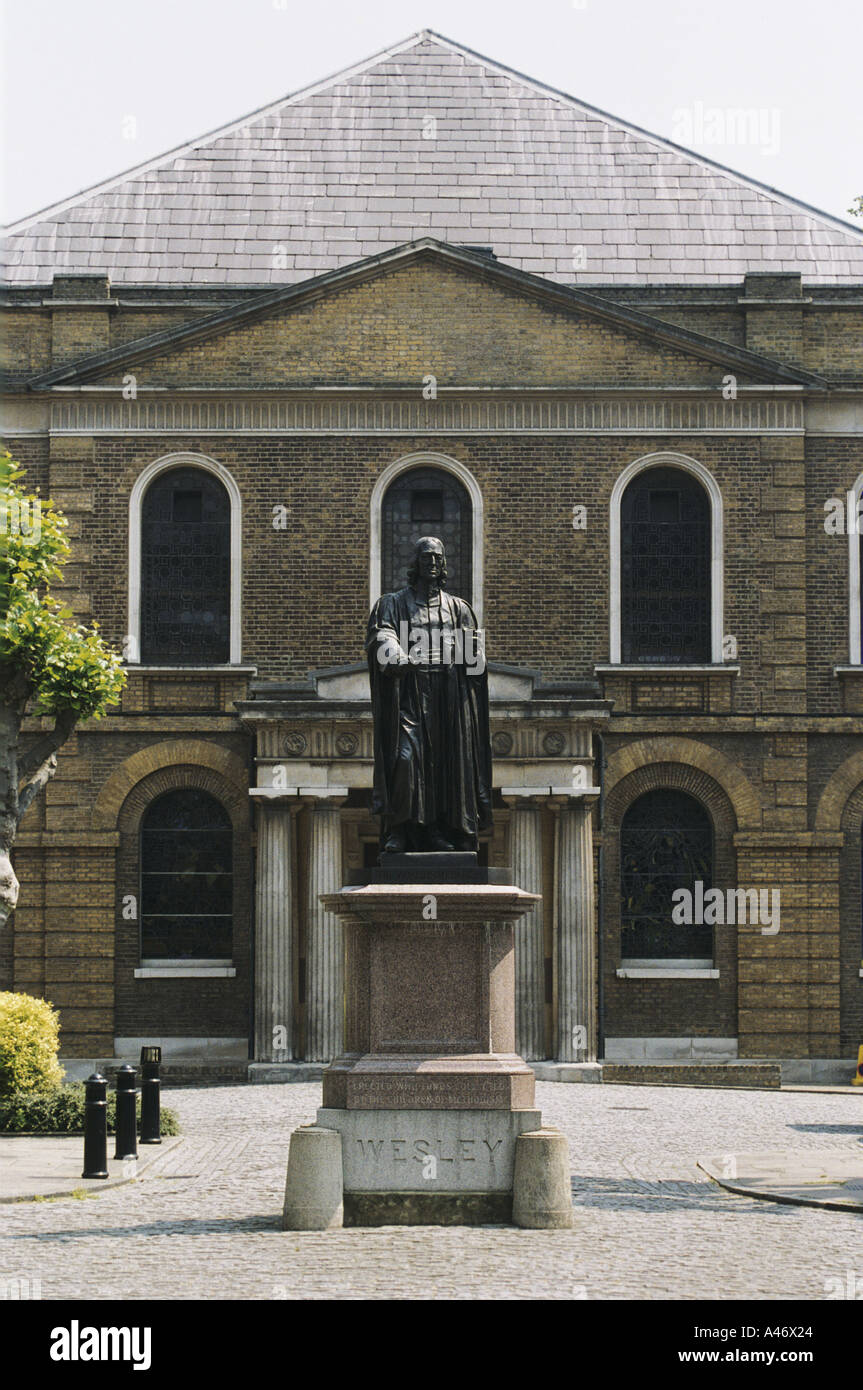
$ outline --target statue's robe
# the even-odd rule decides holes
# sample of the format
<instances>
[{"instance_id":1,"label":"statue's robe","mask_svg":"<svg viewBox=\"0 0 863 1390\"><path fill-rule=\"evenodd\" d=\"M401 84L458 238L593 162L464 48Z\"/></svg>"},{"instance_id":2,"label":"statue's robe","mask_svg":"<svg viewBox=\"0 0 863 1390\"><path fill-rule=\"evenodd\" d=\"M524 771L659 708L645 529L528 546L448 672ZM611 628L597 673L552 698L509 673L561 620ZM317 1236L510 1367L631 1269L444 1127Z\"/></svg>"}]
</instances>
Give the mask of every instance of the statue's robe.
<instances>
[{"instance_id":1,"label":"statue's robe","mask_svg":"<svg viewBox=\"0 0 863 1390\"><path fill-rule=\"evenodd\" d=\"M491 827L492 776L487 674L483 652L478 663L434 661L433 630L437 627L442 657L462 640L470 662L478 623L469 603L440 590L440 609L420 603L412 587L381 596L370 615L366 640L374 724L374 813L383 817L384 831L405 823L446 828L475 838L478 832ZM432 657L428 664L420 659L403 662L412 652L404 646L405 634L424 632L429 644L425 653L414 637L413 658ZM380 663L381 648L402 658L401 666ZM461 628L461 639L453 636Z\"/></svg>"}]
</instances>

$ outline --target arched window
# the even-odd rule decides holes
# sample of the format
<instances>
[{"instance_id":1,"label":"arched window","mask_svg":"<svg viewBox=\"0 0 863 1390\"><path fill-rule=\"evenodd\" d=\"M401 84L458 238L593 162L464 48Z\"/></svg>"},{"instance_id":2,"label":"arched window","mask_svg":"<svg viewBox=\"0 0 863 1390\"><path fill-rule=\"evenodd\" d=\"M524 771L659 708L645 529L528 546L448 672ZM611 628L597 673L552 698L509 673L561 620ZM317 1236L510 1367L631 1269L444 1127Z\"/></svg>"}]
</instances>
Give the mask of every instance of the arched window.
<instances>
[{"instance_id":1,"label":"arched window","mask_svg":"<svg viewBox=\"0 0 863 1390\"><path fill-rule=\"evenodd\" d=\"M146 490L141 509L141 559L140 638L141 660L144 664L199 665L229 663L231 639L231 503L225 487L213 473L199 468L182 466L159 473Z\"/></svg>"},{"instance_id":2,"label":"arched window","mask_svg":"<svg viewBox=\"0 0 863 1390\"><path fill-rule=\"evenodd\" d=\"M465 487L452 473L432 467L419 467L402 473L389 485L383 499L381 524L382 564L381 593L402 589L406 583L406 571L412 558L415 541L422 535L438 536L444 544L447 560L447 591L473 603L473 523L471 502Z\"/></svg>"},{"instance_id":3,"label":"arched window","mask_svg":"<svg viewBox=\"0 0 863 1390\"><path fill-rule=\"evenodd\" d=\"M713 962L713 926L697 922L700 901L713 882L713 835L711 819L702 804L686 793L670 789L657 789L640 796L625 812L620 833L621 887L621 958L632 963L659 961ZM679 889L690 894L689 921L674 922L672 914L683 917L679 909L687 900L671 896Z\"/></svg>"},{"instance_id":4,"label":"arched window","mask_svg":"<svg viewBox=\"0 0 863 1390\"><path fill-rule=\"evenodd\" d=\"M626 487L620 502L620 660L624 663L710 663L712 655L711 572L711 502L695 475L680 468L659 466L639 471Z\"/></svg>"},{"instance_id":5,"label":"arched window","mask_svg":"<svg viewBox=\"0 0 863 1390\"><path fill-rule=\"evenodd\" d=\"M151 803L142 818L140 839L141 891L141 960L211 960L230 961L232 953L232 825L226 811L214 797L201 789L189 788L166 792Z\"/></svg>"}]
</instances>

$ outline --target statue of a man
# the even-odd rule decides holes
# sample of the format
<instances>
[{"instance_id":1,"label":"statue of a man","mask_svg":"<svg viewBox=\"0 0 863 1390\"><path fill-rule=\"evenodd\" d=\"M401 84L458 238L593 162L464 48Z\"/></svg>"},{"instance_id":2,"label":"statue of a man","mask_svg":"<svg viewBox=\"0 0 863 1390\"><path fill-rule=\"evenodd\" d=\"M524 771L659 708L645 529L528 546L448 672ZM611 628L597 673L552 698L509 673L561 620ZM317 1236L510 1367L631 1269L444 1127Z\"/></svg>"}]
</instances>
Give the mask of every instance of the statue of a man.
<instances>
[{"instance_id":1,"label":"statue of a man","mask_svg":"<svg viewBox=\"0 0 863 1390\"><path fill-rule=\"evenodd\" d=\"M383 852L476 850L479 831L491 827L491 760L487 676L483 640L470 604L446 593L446 562L443 544L435 537L422 537L416 544L406 588L381 596L370 615L366 641L374 722L375 759L373 809L382 819Z\"/></svg>"}]
</instances>

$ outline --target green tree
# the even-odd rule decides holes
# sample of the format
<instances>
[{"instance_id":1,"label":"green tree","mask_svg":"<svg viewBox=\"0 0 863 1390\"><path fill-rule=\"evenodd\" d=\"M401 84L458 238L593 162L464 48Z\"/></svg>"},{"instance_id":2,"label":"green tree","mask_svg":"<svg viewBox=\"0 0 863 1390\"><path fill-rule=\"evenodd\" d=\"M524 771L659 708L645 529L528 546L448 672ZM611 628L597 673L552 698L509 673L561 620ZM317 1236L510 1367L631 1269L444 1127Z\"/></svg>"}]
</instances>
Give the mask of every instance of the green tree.
<instances>
[{"instance_id":1,"label":"green tree","mask_svg":"<svg viewBox=\"0 0 863 1390\"><path fill-rule=\"evenodd\" d=\"M21 818L57 770L57 750L66 742L80 720L101 717L118 701L125 682L121 656L103 642L95 622L90 629L73 621L73 615L50 593L50 585L60 580L70 549L66 538L67 520L51 502L22 488L23 470L5 450L0 453L0 927L4 926L17 902L19 887L10 859ZM21 726L27 714L53 717L53 726L22 746Z\"/></svg>"},{"instance_id":2,"label":"green tree","mask_svg":"<svg viewBox=\"0 0 863 1390\"><path fill-rule=\"evenodd\" d=\"M860 196L854 201L848 211L852 216L863 218L863 196Z\"/></svg>"}]
</instances>

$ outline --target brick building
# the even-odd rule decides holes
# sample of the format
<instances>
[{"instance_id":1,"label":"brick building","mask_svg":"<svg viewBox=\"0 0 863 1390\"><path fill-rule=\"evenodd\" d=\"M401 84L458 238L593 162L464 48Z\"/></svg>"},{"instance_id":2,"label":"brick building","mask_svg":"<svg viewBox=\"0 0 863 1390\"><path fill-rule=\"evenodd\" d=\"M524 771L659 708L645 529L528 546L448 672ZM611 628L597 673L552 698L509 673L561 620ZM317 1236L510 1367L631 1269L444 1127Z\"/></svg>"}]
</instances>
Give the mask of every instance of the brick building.
<instances>
[{"instance_id":1,"label":"brick building","mask_svg":"<svg viewBox=\"0 0 863 1390\"><path fill-rule=\"evenodd\" d=\"M472 600L488 635L496 796L495 829L482 852L544 898L517 938L518 1045L528 1058L845 1058L862 1042L861 865L863 786L860 538L824 504L863 491L863 237L859 230L426 31L357 66L11 227L3 318L5 443L70 517L69 606L127 652L129 678L121 709L76 733L17 841L20 906L0 945L0 986L43 994L61 1008L65 1056L112 1057L161 1038L170 1057L326 1060L339 1047L342 985L336 925L317 898L377 854L377 825L370 815L371 721L362 645L368 607L382 589L401 586L410 537L433 531L447 541L453 590Z\"/></svg>"}]
</instances>

